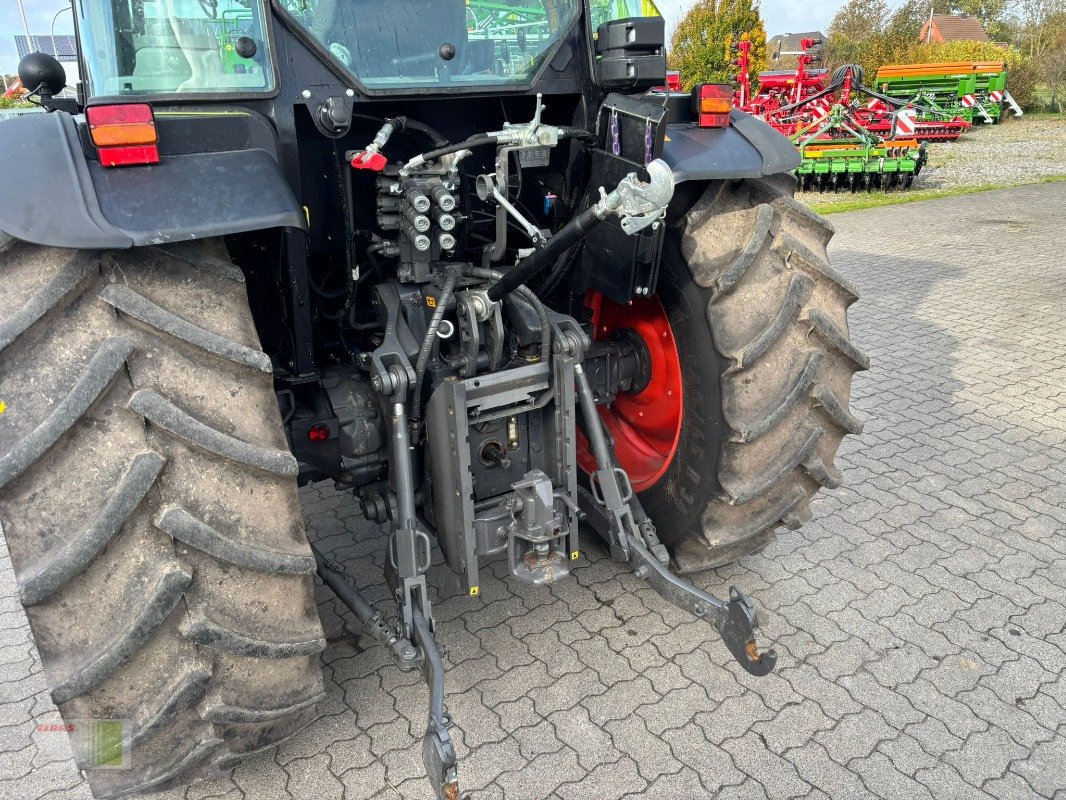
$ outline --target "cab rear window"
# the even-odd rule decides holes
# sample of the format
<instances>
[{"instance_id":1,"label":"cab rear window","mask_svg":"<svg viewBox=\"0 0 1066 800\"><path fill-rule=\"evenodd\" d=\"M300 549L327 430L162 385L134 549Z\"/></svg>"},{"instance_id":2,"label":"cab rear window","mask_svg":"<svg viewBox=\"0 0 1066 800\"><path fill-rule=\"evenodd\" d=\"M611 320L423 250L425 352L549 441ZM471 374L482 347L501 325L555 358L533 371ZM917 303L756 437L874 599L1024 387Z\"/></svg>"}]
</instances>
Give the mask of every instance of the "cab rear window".
<instances>
[{"instance_id":1,"label":"cab rear window","mask_svg":"<svg viewBox=\"0 0 1066 800\"><path fill-rule=\"evenodd\" d=\"M274 75L264 23L265 11L260 0L76 0L82 51L86 65L89 94L94 97L171 94L239 94L271 91L274 87Z\"/></svg>"}]
</instances>

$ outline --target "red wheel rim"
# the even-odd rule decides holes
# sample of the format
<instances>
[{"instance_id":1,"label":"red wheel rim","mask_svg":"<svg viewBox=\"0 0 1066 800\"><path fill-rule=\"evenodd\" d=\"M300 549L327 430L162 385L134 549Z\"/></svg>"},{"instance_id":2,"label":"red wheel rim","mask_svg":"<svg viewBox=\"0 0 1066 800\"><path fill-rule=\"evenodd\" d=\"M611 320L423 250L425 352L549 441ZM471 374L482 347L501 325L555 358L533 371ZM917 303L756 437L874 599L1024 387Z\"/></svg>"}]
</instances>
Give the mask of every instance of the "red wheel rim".
<instances>
[{"instance_id":1,"label":"red wheel rim","mask_svg":"<svg viewBox=\"0 0 1066 800\"><path fill-rule=\"evenodd\" d=\"M601 418L614 440L616 456L620 466L625 469L635 491L644 491L655 485L669 467L679 443L683 410L682 377L677 345L664 308L657 297L641 297L624 304L615 303L597 292L588 292L585 305L592 310L595 340L603 340L619 329L629 329L639 335L647 349L651 376L648 385L638 393L620 393L609 407L601 404L598 408ZM579 430L577 439L578 463L584 471L592 473L597 467L586 438Z\"/></svg>"}]
</instances>

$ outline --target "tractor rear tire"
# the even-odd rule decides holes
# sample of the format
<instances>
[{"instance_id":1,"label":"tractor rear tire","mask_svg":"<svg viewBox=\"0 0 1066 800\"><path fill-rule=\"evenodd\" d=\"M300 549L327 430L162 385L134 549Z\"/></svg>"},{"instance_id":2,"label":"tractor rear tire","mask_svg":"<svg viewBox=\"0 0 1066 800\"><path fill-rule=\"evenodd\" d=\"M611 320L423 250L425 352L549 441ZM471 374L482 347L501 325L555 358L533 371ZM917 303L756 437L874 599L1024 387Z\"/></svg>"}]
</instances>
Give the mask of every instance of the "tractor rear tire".
<instances>
[{"instance_id":1,"label":"tractor rear tire","mask_svg":"<svg viewBox=\"0 0 1066 800\"><path fill-rule=\"evenodd\" d=\"M842 481L833 461L844 435L861 433L862 423L848 411L853 372L868 368L869 358L849 342L847 309L859 296L852 283L829 265L826 248L833 232L832 225L793 199L795 181L789 176L712 185L667 237L658 290L676 340L683 378L681 434L675 454L662 479L639 495L681 571L692 572L725 564L765 547L781 524L793 530L810 520L809 500L821 489L837 487Z\"/></svg>"},{"instance_id":2,"label":"tractor rear tire","mask_svg":"<svg viewBox=\"0 0 1066 800\"><path fill-rule=\"evenodd\" d=\"M54 700L72 733L76 754L97 798L154 792L229 768L245 754L271 746L311 721L324 690L318 654L325 644L314 598L314 560L304 529L296 484L297 464L286 441L273 387L271 360L262 352L248 304L243 274L230 261L221 240L123 251L77 251L36 246L0 236L0 522L12 559L19 590ZM125 769L105 769L121 759Z\"/></svg>"}]
</instances>

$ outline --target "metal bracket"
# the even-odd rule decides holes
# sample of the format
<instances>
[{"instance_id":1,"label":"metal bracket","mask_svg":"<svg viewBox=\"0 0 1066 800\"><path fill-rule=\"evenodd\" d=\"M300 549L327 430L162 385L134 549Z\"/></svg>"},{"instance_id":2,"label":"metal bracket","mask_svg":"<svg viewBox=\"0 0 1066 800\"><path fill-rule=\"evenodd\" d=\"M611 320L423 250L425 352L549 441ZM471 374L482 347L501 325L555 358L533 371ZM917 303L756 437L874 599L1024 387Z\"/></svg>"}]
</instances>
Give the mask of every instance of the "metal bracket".
<instances>
[{"instance_id":1,"label":"metal bracket","mask_svg":"<svg viewBox=\"0 0 1066 800\"><path fill-rule=\"evenodd\" d=\"M477 177L476 187L478 195L481 200L486 201L491 198L508 213L537 245L543 245L546 241L545 233L525 217L508 199L501 191L493 174L484 174Z\"/></svg>"}]
</instances>

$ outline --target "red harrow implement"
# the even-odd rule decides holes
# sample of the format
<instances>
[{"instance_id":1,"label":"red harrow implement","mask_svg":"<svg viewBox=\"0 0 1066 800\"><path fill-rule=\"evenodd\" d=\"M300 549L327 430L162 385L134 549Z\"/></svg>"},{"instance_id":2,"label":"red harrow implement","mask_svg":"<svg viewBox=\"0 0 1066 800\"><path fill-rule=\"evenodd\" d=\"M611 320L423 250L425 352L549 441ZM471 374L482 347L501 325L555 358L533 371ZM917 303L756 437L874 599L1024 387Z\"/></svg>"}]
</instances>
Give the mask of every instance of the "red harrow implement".
<instances>
[{"instance_id":1,"label":"red harrow implement","mask_svg":"<svg viewBox=\"0 0 1066 800\"><path fill-rule=\"evenodd\" d=\"M878 97L872 97L866 105L856 107L855 113L866 129L879 135L908 135L920 141L956 141L964 133L972 127L972 123L960 117L947 118L945 116L923 119L919 116L920 109L911 105L895 106Z\"/></svg>"},{"instance_id":2,"label":"red harrow implement","mask_svg":"<svg viewBox=\"0 0 1066 800\"><path fill-rule=\"evenodd\" d=\"M813 96L824 92L828 76L827 69L810 69L810 65L819 59L814 49L821 42L807 38L801 40L802 53L798 58L797 70L764 71L758 74L758 91L753 94L750 73L750 42L743 41L738 44L738 57L735 63L739 70L736 80L738 87L734 97L734 107L760 117L774 126L781 108L801 104Z\"/></svg>"},{"instance_id":3,"label":"red harrow implement","mask_svg":"<svg viewBox=\"0 0 1066 800\"><path fill-rule=\"evenodd\" d=\"M829 74L826 69L811 68L819 59L819 40L801 39L802 54L798 56L796 70L760 72L757 92L752 90L750 75L750 42L740 42L738 49L735 106L764 120L789 137L807 123L826 117L835 105L850 107L857 125L875 135L884 138L905 137L919 141L956 141L972 124L961 117L945 112L938 107L921 103L919 98L905 101L878 92L864 85L862 69L856 65L846 65ZM857 98L858 93L869 99L863 106Z\"/></svg>"}]
</instances>

